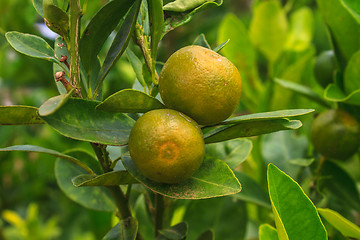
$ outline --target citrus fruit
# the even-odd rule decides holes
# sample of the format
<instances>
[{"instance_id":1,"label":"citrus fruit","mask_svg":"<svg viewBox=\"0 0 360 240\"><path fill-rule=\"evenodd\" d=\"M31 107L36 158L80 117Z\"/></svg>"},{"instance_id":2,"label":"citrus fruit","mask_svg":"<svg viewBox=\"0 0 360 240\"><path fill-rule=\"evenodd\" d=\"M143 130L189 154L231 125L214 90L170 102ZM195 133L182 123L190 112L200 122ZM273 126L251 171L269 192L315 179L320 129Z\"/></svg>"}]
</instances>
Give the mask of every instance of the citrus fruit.
<instances>
[{"instance_id":1,"label":"citrus fruit","mask_svg":"<svg viewBox=\"0 0 360 240\"><path fill-rule=\"evenodd\" d=\"M234 111L239 104L241 92L241 79L240 74L236 67L226 58L211 50L200 46L193 45L182 48L171 55L164 65L159 77L159 91L164 104L168 107L184 113L193 119L199 124L204 125L212 125L220 122L228 118Z\"/></svg>"},{"instance_id":2,"label":"citrus fruit","mask_svg":"<svg viewBox=\"0 0 360 240\"><path fill-rule=\"evenodd\" d=\"M132 158L139 171L145 176L151 180L162 183L177 183L185 180L192 176L195 171L199 168L203 160L205 152L205 146L201 131L197 123L193 120L182 113L171 109L158 109L147 112L138 119L132 129L130 134L128 147Z\"/></svg>"},{"instance_id":3,"label":"citrus fruit","mask_svg":"<svg viewBox=\"0 0 360 240\"><path fill-rule=\"evenodd\" d=\"M314 68L314 72L315 78L321 87L326 88L328 84L329 84L334 82L334 78L336 67L334 52L331 50L322 52L318 57L317 57Z\"/></svg>"},{"instance_id":4,"label":"citrus fruit","mask_svg":"<svg viewBox=\"0 0 360 240\"><path fill-rule=\"evenodd\" d=\"M350 114L343 110L337 109L338 110L332 109L319 114L313 122L311 135L312 141L316 150L324 156L328 158L343 160L348 158L352 156L357 150L359 146L360 141L359 134L360 129L358 121Z\"/></svg>"}]
</instances>

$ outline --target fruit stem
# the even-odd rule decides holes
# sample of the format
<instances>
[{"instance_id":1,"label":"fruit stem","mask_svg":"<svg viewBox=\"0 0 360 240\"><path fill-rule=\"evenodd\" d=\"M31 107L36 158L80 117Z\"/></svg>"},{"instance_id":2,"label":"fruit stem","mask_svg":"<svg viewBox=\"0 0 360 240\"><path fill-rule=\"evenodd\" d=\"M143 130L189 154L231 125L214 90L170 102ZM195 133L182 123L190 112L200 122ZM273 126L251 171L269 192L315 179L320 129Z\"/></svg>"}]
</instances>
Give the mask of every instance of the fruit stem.
<instances>
[{"instance_id":1,"label":"fruit stem","mask_svg":"<svg viewBox=\"0 0 360 240\"><path fill-rule=\"evenodd\" d=\"M132 215L129 207L129 203L128 200L119 186L110 186L106 187L108 188L112 195L115 201L115 202L120 214L120 219L126 219L133 216ZM111 161L109 158L108 152L106 150L106 145L102 145L94 143L91 143L93 149L99 161L103 171L105 173L112 171L111 166Z\"/></svg>"},{"instance_id":2,"label":"fruit stem","mask_svg":"<svg viewBox=\"0 0 360 240\"><path fill-rule=\"evenodd\" d=\"M163 227L164 209L164 198L163 196L159 194L155 194L155 211L156 209L155 216L155 236L158 236L160 232L158 231L161 230Z\"/></svg>"},{"instance_id":3,"label":"fruit stem","mask_svg":"<svg viewBox=\"0 0 360 240\"><path fill-rule=\"evenodd\" d=\"M140 25L138 24L136 25L135 36L135 41L136 43L140 48L144 57L146 66L151 74L153 73L153 65L151 56L151 52L149 48L149 43L146 38L146 37L143 33L143 31ZM158 84L159 77L156 71L156 69L154 69L154 72L155 76L151 79L155 79L153 82L154 86Z\"/></svg>"},{"instance_id":4,"label":"fruit stem","mask_svg":"<svg viewBox=\"0 0 360 240\"><path fill-rule=\"evenodd\" d=\"M70 0L70 38L69 42L70 66L70 83L74 86L76 86L77 92L81 97L80 88L80 56L79 52L80 32L80 19L82 15L82 12L80 4L80 0Z\"/></svg>"}]
</instances>

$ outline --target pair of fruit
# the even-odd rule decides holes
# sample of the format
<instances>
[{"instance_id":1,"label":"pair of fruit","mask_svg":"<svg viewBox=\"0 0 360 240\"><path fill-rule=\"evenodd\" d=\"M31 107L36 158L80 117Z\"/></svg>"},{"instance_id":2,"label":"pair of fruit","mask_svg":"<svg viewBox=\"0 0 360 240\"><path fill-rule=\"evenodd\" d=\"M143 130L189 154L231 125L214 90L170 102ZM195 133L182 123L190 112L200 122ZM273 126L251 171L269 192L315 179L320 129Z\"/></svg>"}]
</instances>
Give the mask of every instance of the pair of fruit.
<instances>
[{"instance_id":1,"label":"pair of fruit","mask_svg":"<svg viewBox=\"0 0 360 240\"><path fill-rule=\"evenodd\" d=\"M130 154L139 171L148 178L156 182L165 183L177 183L188 179L201 166L205 153L205 146L201 130L198 124L205 125L213 125L222 121L229 117L239 104L241 91L241 79L238 70L228 59L209 49L198 46L188 46L177 51L167 60L160 74L159 83L159 92L164 103L169 109L153 110L142 115L135 124L130 134L129 141L129 148Z\"/></svg>"}]
</instances>

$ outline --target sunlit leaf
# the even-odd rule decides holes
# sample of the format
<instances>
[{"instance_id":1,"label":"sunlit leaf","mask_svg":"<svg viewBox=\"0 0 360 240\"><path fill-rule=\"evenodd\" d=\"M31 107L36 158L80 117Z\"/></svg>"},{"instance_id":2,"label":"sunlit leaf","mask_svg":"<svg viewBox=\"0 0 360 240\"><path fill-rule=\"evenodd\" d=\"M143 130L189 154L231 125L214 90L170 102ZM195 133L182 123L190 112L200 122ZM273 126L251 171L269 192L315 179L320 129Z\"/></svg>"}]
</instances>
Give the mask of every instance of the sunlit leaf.
<instances>
[{"instance_id":1,"label":"sunlit leaf","mask_svg":"<svg viewBox=\"0 0 360 240\"><path fill-rule=\"evenodd\" d=\"M359 81L360 77L360 68L359 70L360 62L360 50L359 50L352 56L347 65L345 70L344 77L344 84L345 92L349 94L354 93L352 92L356 91L360 90L360 85Z\"/></svg>"},{"instance_id":2,"label":"sunlit leaf","mask_svg":"<svg viewBox=\"0 0 360 240\"><path fill-rule=\"evenodd\" d=\"M279 240L278 233L277 235L277 230L268 224L261 224L259 228L259 240Z\"/></svg>"},{"instance_id":3,"label":"sunlit leaf","mask_svg":"<svg viewBox=\"0 0 360 240\"><path fill-rule=\"evenodd\" d=\"M318 208L318 211L322 217L324 217L330 224L344 235L344 236L353 238L358 239L360 239L360 227L348 220L342 216L337 212L330 209L320 208Z\"/></svg>"},{"instance_id":4,"label":"sunlit leaf","mask_svg":"<svg viewBox=\"0 0 360 240\"><path fill-rule=\"evenodd\" d=\"M298 184L287 175L272 164L269 164L267 173L269 193L274 214L279 238L281 240L285 239L298 240L308 239L327 240L327 233L314 205L306 195Z\"/></svg>"},{"instance_id":5,"label":"sunlit leaf","mask_svg":"<svg viewBox=\"0 0 360 240\"><path fill-rule=\"evenodd\" d=\"M335 102L342 102L355 105L360 105L360 89L356 90L349 94L345 94L336 84L329 84L325 90L324 93L324 98L327 100Z\"/></svg>"},{"instance_id":6,"label":"sunlit leaf","mask_svg":"<svg viewBox=\"0 0 360 240\"><path fill-rule=\"evenodd\" d=\"M56 96L49 99L42 104L39 108L39 115L42 117L50 115L54 113L60 108L64 105L71 96L73 92L74 91L70 91L69 93Z\"/></svg>"}]
</instances>

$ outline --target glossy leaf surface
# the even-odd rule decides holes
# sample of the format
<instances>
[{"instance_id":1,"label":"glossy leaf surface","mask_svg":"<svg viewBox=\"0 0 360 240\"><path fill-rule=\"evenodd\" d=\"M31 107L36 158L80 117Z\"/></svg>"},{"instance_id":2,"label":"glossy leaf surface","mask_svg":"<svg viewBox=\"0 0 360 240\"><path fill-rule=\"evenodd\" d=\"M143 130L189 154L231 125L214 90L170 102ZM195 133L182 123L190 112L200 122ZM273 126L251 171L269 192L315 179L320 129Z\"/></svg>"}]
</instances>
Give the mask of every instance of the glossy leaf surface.
<instances>
[{"instance_id":1,"label":"glossy leaf surface","mask_svg":"<svg viewBox=\"0 0 360 240\"><path fill-rule=\"evenodd\" d=\"M192 9L206 2L211 2L215 0L210 1L208 0L176 0L174 1L169 3L165 5L163 9L167 11L182 12Z\"/></svg>"},{"instance_id":2,"label":"glossy leaf surface","mask_svg":"<svg viewBox=\"0 0 360 240\"><path fill-rule=\"evenodd\" d=\"M38 108L29 106L14 105L16 106L0 106L0 125L21 125L36 124L40 124L44 123L38 115Z\"/></svg>"},{"instance_id":3,"label":"glossy leaf surface","mask_svg":"<svg viewBox=\"0 0 360 240\"><path fill-rule=\"evenodd\" d=\"M360 6L358 1L348 0L341 0L342 4L347 8L350 13L351 13L358 23L360 23Z\"/></svg>"},{"instance_id":4,"label":"glossy leaf surface","mask_svg":"<svg viewBox=\"0 0 360 240\"><path fill-rule=\"evenodd\" d=\"M130 156L124 156L122 160L125 167L133 176L136 179L155 192L172 198L183 199L198 199L209 198L228 195L236 193L241 190L241 186L231 170L222 160L205 160L199 170L189 179L182 183L176 184L165 184L153 182L142 175L136 167Z\"/></svg>"},{"instance_id":5,"label":"glossy leaf surface","mask_svg":"<svg viewBox=\"0 0 360 240\"><path fill-rule=\"evenodd\" d=\"M138 183L138 181L133 178L127 171L114 171L106 173L99 175L88 174L84 174L74 177L72 180L73 185L77 187L88 186L115 186L129 184Z\"/></svg>"},{"instance_id":6,"label":"glossy leaf surface","mask_svg":"<svg viewBox=\"0 0 360 240\"><path fill-rule=\"evenodd\" d=\"M134 113L144 113L151 110L165 108L165 107L160 101L153 97L143 92L137 90L129 89L125 89L113 94L106 99L95 108L99 110L110 112Z\"/></svg>"},{"instance_id":7,"label":"glossy leaf surface","mask_svg":"<svg viewBox=\"0 0 360 240\"><path fill-rule=\"evenodd\" d=\"M57 159L55 165L55 176L58 184L60 188L69 198L83 206L92 209L100 211L114 211L116 207L110 194L106 188L102 187L91 187L77 188L72 184L71 179L79 175L87 173L82 169L72 163L61 159ZM87 165L95 165L100 166L97 160L87 152L75 150L73 150L65 153L75 157Z\"/></svg>"},{"instance_id":8,"label":"glossy leaf surface","mask_svg":"<svg viewBox=\"0 0 360 240\"><path fill-rule=\"evenodd\" d=\"M360 77L360 72L359 68L360 64L360 50L359 50L352 56L347 65L345 70L344 77L344 84L345 92L351 94L352 92L360 90L360 85L359 81Z\"/></svg>"},{"instance_id":9,"label":"glossy leaf surface","mask_svg":"<svg viewBox=\"0 0 360 240\"><path fill-rule=\"evenodd\" d=\"M292 130L297 129L302 126L301 122L297 120L279 119L275 119L273 120L266 120L246 121L236 124L210 128L204 133L204 137L205 143L214 143L218 142L225 141L237 138L246 137L256 136L258 135L270 133L282 130Z\"/></svg>"},{"instance_id":10,"label":"glossy leaf surface","mask_svg":"<svg viewBox=\"0 0 360 240\"><path fill-rule=\"evenodd\" d=\"M82 63L87 72L89 72L93 63L97 60L97 56L106 40L114 29L115 29L122 17L124 17L127 12L133 4L135 0L114 0L109 2L101 8L91 20L84 31L80 41L80 54Z\"/></svg>"},{"instance_id":11,"label":"glossy leaf surface","mask_svg":"<svg viewBox=\"0 0 360 240\"><path fill-rule=\"evenodd\" d=\"M129 219L122 220L111 229L102 239L103 240L135 240L137 235L138 225L138 221L134 218L127 218Z\"/></svg>"},{"instance_id":12,"label":"glossy leaf surface","mask_svg":"<svg viewBox=\"0 0 360 240\"><path fill-rule=\"evenodd\" d=\"M43 39L39 37L34 35L21 33L13 31L14 32L7 32L5 35L7 40L14 49L19 52L26 55L33 57L47 60L53 62L59 63L58 59L56 59L54 55L54 51L48 43Z\"/></svg>"},{"instance_id":13,"label":"glossy leaf surface","mask_svg":"<svg viewBox=\"0 0 360 240\"><path fill-rule=\"evenodd\" d=\"M285 239L298 240L308 239L327 240L327 233L323 225L315 207L311 201L305 194L299 185L294 181L290 177L280 170L273 164L269 164L267 173L269 193L274 214L279 238L281 240Z\"/></svg>"},{"instance_id":14,"label":"glossy leaf surface","mask_svg":"<svg viewBox=\"0 0 360 240\"><path fill-rule=\"evenodd\" d=\"M324 217L330 224L344 235L344 236L353 238L358 239L360 239L360 227L348 220L342 216L337 212L330 209L320 208L318 208L318 211L322 217Z\"/></svg>"},{"instance_id":15,"label":"glossy leaf surface","mask_svg":"<svg viewBox=\"0 0 360 240\"><path fill-rule=\"evenodd\" d=\"M277 230L268 224L262 224L259 228L259 240L279 240L278 233L277 235Z\"/></svg>"},{"instance_id":16,"label":"glossy leaf surface","mask_svg":"<svg viewBox=\"0 0 360 240\"><path fill-rule=\"evenodd\" d=\"M122 145L126 144L132 127L135 121L126 115L119 113L111 113L99 111L94 109L100 102L73 98L70 98L65 104L54 113L48 116L42 117L43 120L57 131L63 135L71 138L86 141L94 142L111 145Z\"/></svg>"}]
</instances>

